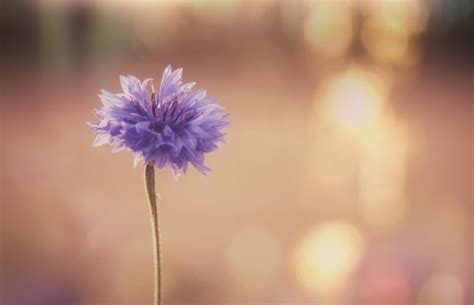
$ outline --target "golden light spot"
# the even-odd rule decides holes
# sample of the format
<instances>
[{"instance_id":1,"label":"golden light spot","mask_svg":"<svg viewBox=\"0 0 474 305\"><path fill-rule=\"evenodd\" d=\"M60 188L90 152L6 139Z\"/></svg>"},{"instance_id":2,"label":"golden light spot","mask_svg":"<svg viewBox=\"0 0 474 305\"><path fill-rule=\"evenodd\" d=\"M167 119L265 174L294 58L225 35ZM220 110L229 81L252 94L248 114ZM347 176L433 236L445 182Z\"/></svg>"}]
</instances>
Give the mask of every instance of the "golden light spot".
<instances>
[{"instance_id":1,"label":"golden light spot","mask_svg":"<svg viewBox=\"0 0 474 305\"><path fill-rule=\"evenodd\" d=\"M347 278L357 265L364 251L364 242L362 237L358 230L350 224L343 222L330 222L311 229L304 238L296 253L296 268L298 279L301 284L305 289L314 294L328 296L336 292L344 285Z\"/></svg>"},{"instance_id":2,"label":"golden light spot","mask_svg":"<svg viewBox=\"0 0 474 305\"><path fill-rule=\"evenodd\" d=\"M385 84L380 77L366 70L356 68L352 68L330 81L323 94L322 99L323 99L322 112L323 116L345 132L350 131L360 131L370 125L380 115L387 89Z\"/></svg>"},{"instance_id":3,"label":"golden light spot","mask_svg":"<svg viewBox=\"0 0 474 305\"><path fill-rule=\"evenodd\" d=\"M369 20L371 20L389 33L412 34L422 32L426 26L426 24L429 14L426 2L423 0L412 0L408 1L372 1L368 8Z\"/></svg>"},{"instance_id":4,"label":"golden light spot","mask_svg":"<svg viewBox=\"0 0 474 305\"><path fill-rule=\"evenodd\" d=\"M350 5L341 1L335 2L326 1L316 2L313 1L310 6L308 15L305 22L304 33L305 40L312 49L319 55L326 58L337 58L345 55L350 46L353 38L352 9Z\"/></svg>"},{"instance_id":5,"label":"golden light spot","mask_svg":"<svg viewBox=\"0 0 474 305\"><path fill-rule=\"evenodd\" d=\"M391 64L405 66L412 66L418 62L419 56L418 45L416 39L417 34L424 30L428 14L426 7L421 1L397 1L389 2L385 1L373 2L368 6L367 17L362 24L361 39L363 45L371 57L381 64Z\"/></svg>"}]
</instances>

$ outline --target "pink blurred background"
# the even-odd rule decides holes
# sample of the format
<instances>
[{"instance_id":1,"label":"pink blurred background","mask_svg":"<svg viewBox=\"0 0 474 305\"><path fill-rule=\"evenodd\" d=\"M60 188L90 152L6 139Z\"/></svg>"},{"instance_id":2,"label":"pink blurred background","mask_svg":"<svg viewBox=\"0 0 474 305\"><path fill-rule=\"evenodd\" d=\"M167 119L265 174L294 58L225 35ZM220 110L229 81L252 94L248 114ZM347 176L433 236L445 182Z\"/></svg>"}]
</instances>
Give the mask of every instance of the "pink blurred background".
<instances>
[{"instance_id":1,"label":"pink blurred background","mask_svg":"<svg viewBox=\"0 0 474 305\"><path fill-rule=\"evenodd\" d=\"M246 305L290 304L351 305L474 305L473 290L472 128L473 78L472 36L474 5L468 0L354 1L258 1L240 0L212 1L5 1L0 10L1 168L0 305L135 305L152 304L152 249L150 225L141 167L134 169L130 153L113 154L106 148L91 148L93 135L85 123L93 119L92 108L99 106L98 90L119 91L119 73L159 79L166 64L184 68L184 81L197 81L197 88L205 88L231 113L227 144L206 159L213 172L206 178L192 169L176 183L168 170L158 172L157 186L162 198L159 205L162 226L165 304Z\"/></svg>"}]
</instances>

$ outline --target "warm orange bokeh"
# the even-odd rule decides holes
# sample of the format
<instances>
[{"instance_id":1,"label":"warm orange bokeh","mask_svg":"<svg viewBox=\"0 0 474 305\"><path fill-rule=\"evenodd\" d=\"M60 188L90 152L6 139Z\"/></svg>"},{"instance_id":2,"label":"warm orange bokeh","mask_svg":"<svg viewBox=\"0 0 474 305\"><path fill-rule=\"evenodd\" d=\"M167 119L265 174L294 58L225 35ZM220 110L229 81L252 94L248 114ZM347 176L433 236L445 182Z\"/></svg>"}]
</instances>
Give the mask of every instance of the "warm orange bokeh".
<instances>
[{"instance_id":1,"label":"warm orange bokeh","mask_svg":"<svg viewBox=\"0 0 474 305\"><path fill-rule=\"evenodd\" d=\"M12 3L0 15L7 43L0 53L4 71L0 77L1 184L0 303L6 305L149 305L152 298L152 240L141 166L133 168L133 157L127 152L113 154L106 148L91 148L93 135L85 123L93 119L92 108L99 106L98 90L120 91L119 74L159 78L166 64L184 68L184 80L195 81L231 113L226 144L205 159L213 171L206 178L192 169L176 183L168 170L158 172L157 186L162 198L159 205L162 226L165 304L216 304L447 305L472 305L472 66L472 56L457 50L448 33L461 33L452 25L443 27L443 14L427 1L237 1L90 1L36 1L23 5Z\"/></svg>"}]
</instances>

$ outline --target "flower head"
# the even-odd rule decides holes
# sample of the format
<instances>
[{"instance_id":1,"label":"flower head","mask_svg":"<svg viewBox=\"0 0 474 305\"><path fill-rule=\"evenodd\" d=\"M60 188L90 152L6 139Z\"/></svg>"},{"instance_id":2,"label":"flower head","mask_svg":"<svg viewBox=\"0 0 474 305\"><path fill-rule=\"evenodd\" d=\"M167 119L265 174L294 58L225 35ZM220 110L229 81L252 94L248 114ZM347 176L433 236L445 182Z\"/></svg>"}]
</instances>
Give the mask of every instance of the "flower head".
<instances>
[{"instance_id":1,"label":"flower head","mask_svg":"<svg viewBox=\"0 0 474 305\"><path fill-rule=\"evenodd\" d=\"M123 93L113 94L103 89L99 95L103 105L100 109L94 110L99 122L89 124L96 134L93 146L98 146L107 144L113 147L113 151L130 150L135 154L135 165L141 161L147 164L153 164L160 169L170 165L175 176L185 172L189 162L204 175L210 170L204 164L204 154L212 151L218 148L219 143L224 142L224 134L222 130L229 123L225 120L228 115L212 98L206 96L206 90L191 90L195 83L182 83L182 69L172 70L169 65L164 71L159 91L156 95L151 79L147 79L142 82L134 76L120 76Z\"/></svg>"}]
</instances>

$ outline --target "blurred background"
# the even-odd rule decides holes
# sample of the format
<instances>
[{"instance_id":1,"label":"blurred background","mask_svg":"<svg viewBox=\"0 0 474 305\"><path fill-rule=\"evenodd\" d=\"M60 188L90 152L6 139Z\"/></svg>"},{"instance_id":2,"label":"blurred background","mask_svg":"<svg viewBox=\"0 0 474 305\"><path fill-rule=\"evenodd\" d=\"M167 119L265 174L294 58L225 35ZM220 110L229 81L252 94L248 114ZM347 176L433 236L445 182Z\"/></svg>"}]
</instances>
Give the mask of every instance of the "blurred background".
<instances>
[{"instance_id":1,"label":"blurred background","mask_svg":"<svg viewBox=\"0 0 474 305\"><path fill-rule=\"evenodd\" d=\"M470 0L341 1L257 1L243 0L201 1L118 0L76 1L3 1L0 6L1 179L0 300L1 305L151 305L152 295L152 237L143 181L143 167L134 170L130 153L111 154L108 148L91 148L93 135L85 123L94 119L92 109L99 106L98 90L120 91L119 74L132 74L142 79L150 77L159 81L165 66L184 67L184 81L197 81L197 88L205 88L231 113L227 144L206 158L213 172L206 178L193 169L176 183L168 170L158 172L157 185L162 197L159 206L162 226L165 304L241 305L285 304L352 305L473 305L473 138L473 4Z\"/></svg>"}]
</instances>

